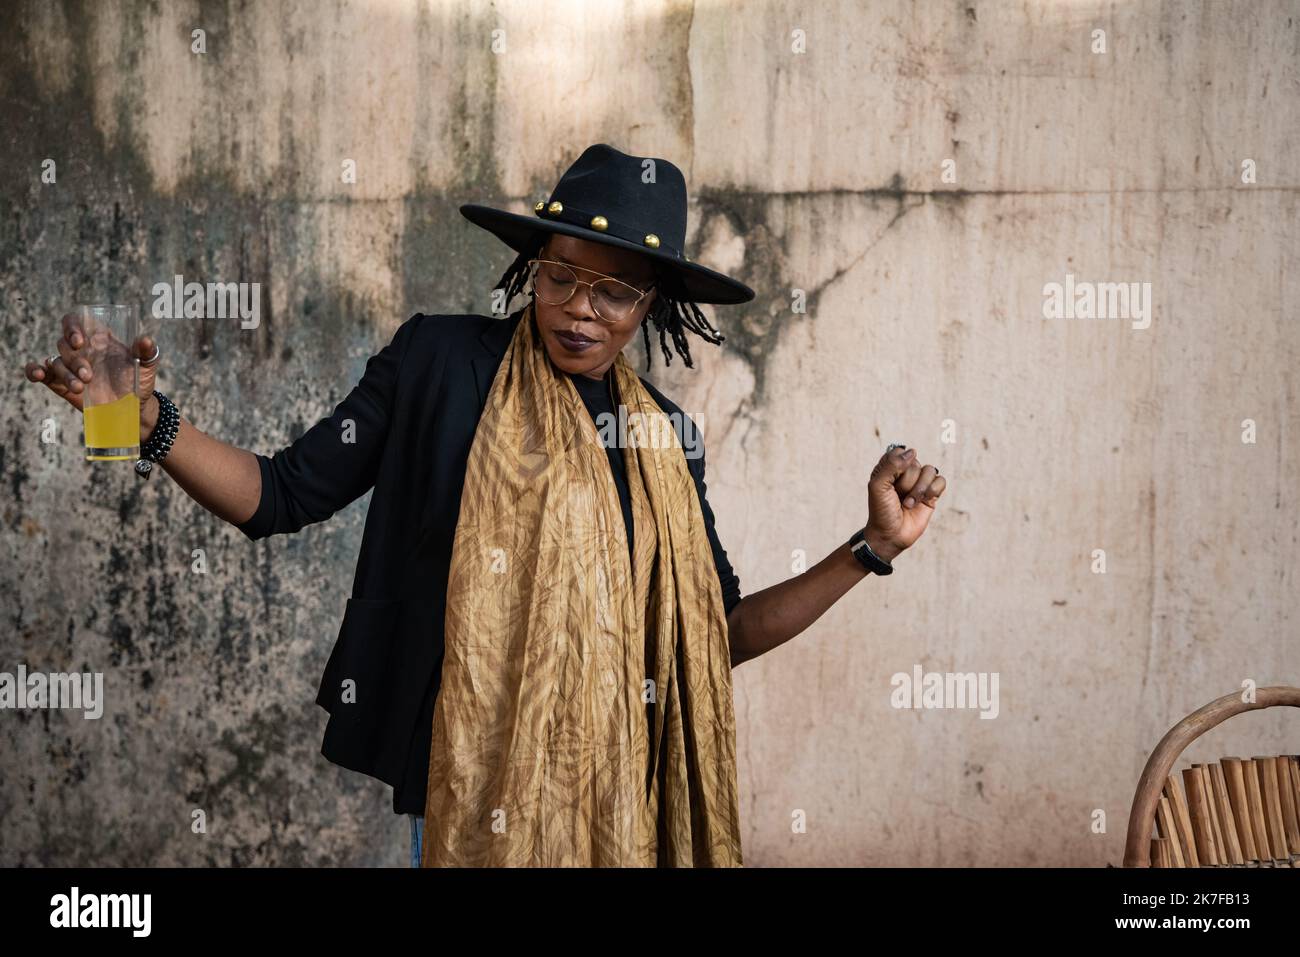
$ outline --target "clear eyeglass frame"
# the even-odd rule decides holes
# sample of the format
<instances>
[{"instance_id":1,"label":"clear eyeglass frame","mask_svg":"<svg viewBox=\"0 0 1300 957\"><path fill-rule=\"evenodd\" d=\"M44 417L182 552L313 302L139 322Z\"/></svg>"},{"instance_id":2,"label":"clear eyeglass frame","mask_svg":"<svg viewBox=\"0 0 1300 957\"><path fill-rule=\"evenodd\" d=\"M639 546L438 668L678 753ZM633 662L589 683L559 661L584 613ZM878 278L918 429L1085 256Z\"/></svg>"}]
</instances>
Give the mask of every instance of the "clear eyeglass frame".
<instances>
[{"instance_id":1,"label":"clear eyeglass frame","mask_svg":"<svg viewBox=\"0 0 1300 957\"><path fill-rule=\"evenodd\" d=\"M583 268L603 277L594 281L586 281L578 279L574 267L569 264L552 260L535 258L527 261L532 272L531 277L534 293L544 302L551 305L562 305L570 300L576 292L579 284L589 286L588 299L597 318L606 324L612 325L625 320L634 313L641 300L656 288L652 285L644 290L613 277L605 276L595 271ZM537 268L539 264L553 265L566 270L573 278L573 285L568 295L557 301L542 297L537 288ZM638 295L626 308L626 314L617 318L609 318L601 313L594 295L595 287L604 283L611 283Z\"/></svg>"}]
</instances>

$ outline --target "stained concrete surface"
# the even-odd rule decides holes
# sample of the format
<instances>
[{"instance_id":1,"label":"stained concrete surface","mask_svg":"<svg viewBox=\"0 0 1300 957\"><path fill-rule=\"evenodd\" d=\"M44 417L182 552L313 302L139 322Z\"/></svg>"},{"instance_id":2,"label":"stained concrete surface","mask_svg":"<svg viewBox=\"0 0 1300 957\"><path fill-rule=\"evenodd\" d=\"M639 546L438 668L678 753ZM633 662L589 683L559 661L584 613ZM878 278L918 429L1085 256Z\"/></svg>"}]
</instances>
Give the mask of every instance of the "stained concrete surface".
<instances>
[{"instance_id":1,"label":"stained concrete surface","mask_svg":"<svg viewBox=\"0 0 1300 957\"><path fill-rule=\"evenodd\" d=\"M0 335L11 372L3 388L0 670L104 671L108 699L102 720L49 711L0 711L0 864L404 864L409 834L382 784L328 764L318 753L325 716L312 700L349 591L367 500L297 534L251 544L169 483L83 462L76 415L17 371L51 349L63 309L81 300L145 301L157 280L260 281L266 294L259 329L211 319L163 323L161 388L207 433L269 455L327 413L412 312L482 312L510 253L455 212L467 200L528 210L586 145L599 141L680 164L692 194L689 256L746 280L759 294L752 304L708 310L729 339L719 350L699 342L695 370L656 361L648 376L705 425L710 503L746 594L783 580L843 542L866 518L865 476L889 440L916 445L952 482L932 528L889 579L864 581L801 637L734 672L746 863L756 865L1119 863L1132 790L1149 750L1176 719L1244 682L1300 685L1296 638L1297 302L1300 5L1293 3L603 3L298 3L12 3L0 10ZM931 671L1000 673L1000 714L892 709L890 676L918 664ZM1082 280L1151 282L1153 323L1044 319L1043 286L1072 274ZM1197 742L1188 758L1297 752L1295 716L1272 711L1238 717ZM44 159L57 161L57 184L40 182ZM206 31L207 53L191 53L191 30ZM340 183L343 160L356 160L357 183ZM52 416L59 441L42 444L41 423ZM193 549L205 550L208 574L192 573ZM1093 549L1106 550L1107 573L1092 573ZM1256 421L1257 442L1242 444L1242 420Z\"/></svg>"}]
</instances>

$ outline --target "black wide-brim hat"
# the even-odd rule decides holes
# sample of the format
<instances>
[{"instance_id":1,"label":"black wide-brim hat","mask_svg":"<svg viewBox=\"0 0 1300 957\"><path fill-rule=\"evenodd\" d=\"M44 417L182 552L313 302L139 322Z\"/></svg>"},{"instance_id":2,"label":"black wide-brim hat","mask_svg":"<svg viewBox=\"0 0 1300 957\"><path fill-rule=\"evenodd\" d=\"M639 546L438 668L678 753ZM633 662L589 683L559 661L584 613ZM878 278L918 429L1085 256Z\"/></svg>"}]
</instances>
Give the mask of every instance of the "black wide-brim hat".
<instances>
[{"instance_id":1,"label":"black wide-brim hat","mask_svg":"<svg viewBox=\"0 0 1300 957\"><path fill-rule=\"evenodd\" d=\"M542 233L556 233L639 252L658 262L665 295L678 301L717 304L738 304L753 300L755 292L742 282L688 260L684 250L687 221L687 194L684 176L674 164L659 158L630 156L604 143L588 147L559 180L547 201L536 203L532 217L476 204L461 205L460 212L473 223L489 231L519 253L535 250Z\"/></svg>"}]
</instances>

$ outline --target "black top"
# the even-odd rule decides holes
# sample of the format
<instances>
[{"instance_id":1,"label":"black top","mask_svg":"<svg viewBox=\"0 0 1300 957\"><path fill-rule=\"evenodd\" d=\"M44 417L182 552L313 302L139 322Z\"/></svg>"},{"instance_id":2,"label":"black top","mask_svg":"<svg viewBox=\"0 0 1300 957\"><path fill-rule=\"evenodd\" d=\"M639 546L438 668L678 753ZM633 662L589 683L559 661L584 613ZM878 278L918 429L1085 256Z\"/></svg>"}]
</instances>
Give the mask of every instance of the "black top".
<instances>
[{"instance_id":1,"label":"black top","mask_svg":"<svg viewBox=\"0 0 1300 957\"><path fill-rule=\"evenodd\" d=\"M596 380L581 374L568 373L603 439L611 432L600 428L601 414L616 416L610 393L611 373L607 372L602 380ZM615 442L605 445L621 504L627 535L630 558L635 565L634 526L626 466L622 451ZM709 540L722 591L725 612L728 616L741 599L740 583L714 530L712 522L707 522ZM705 490L696 474L692 471L702 508L708 508Z\"/></svg>"}]
</instances>

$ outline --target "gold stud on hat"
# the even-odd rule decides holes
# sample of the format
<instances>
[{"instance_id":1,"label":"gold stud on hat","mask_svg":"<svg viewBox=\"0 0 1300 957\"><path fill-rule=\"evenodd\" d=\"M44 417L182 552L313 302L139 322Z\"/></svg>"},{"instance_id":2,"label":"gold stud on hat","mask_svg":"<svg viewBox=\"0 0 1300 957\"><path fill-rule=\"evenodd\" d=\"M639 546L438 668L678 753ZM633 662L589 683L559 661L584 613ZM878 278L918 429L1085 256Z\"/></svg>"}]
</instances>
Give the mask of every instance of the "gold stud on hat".
<instances>
[{"instance_id":1,"label":"gold stud on hat","mask_svg":"<svg viewBox=\"0 0 1300 957\"><path fill-rule=\"evenodd\" d=\"M605 217L598 215L593 217L590 224L593 229L600 231L605 231L608 226L608 222Z\"/></svg>"},{"instance_id":2,"label":"gold stud on hat","mask_svg":"<svg viewBox=\"0 0 1300 957\"><path fill-rule=\"evenodd\" d=\"M534 211L539 213L543 211L545 207L545 201L540 201L535 204Z\"/></svg>"},{"instance_id":3,"label":"gold stud on hat","mask_svg":"<svg viewBox=\"0 0 1300 957\"><path fill-rule=\"evenodd\" d=\"M660 241L658 236L654 234L647 234L644 239L644 244L652 248L658 248L660 244Z\"/></svg>"},{"instance_id":4,"label":"gold stud on hat","mask_svg":"<svg viewBox=\"0 0 1300 957\"><path fill-rule=\"evenodd\" d=\"M552 201L547 208L548 212L552 214L560 214L563 210L562 202L557 201Z\"/></svg>"}]
</instances>

